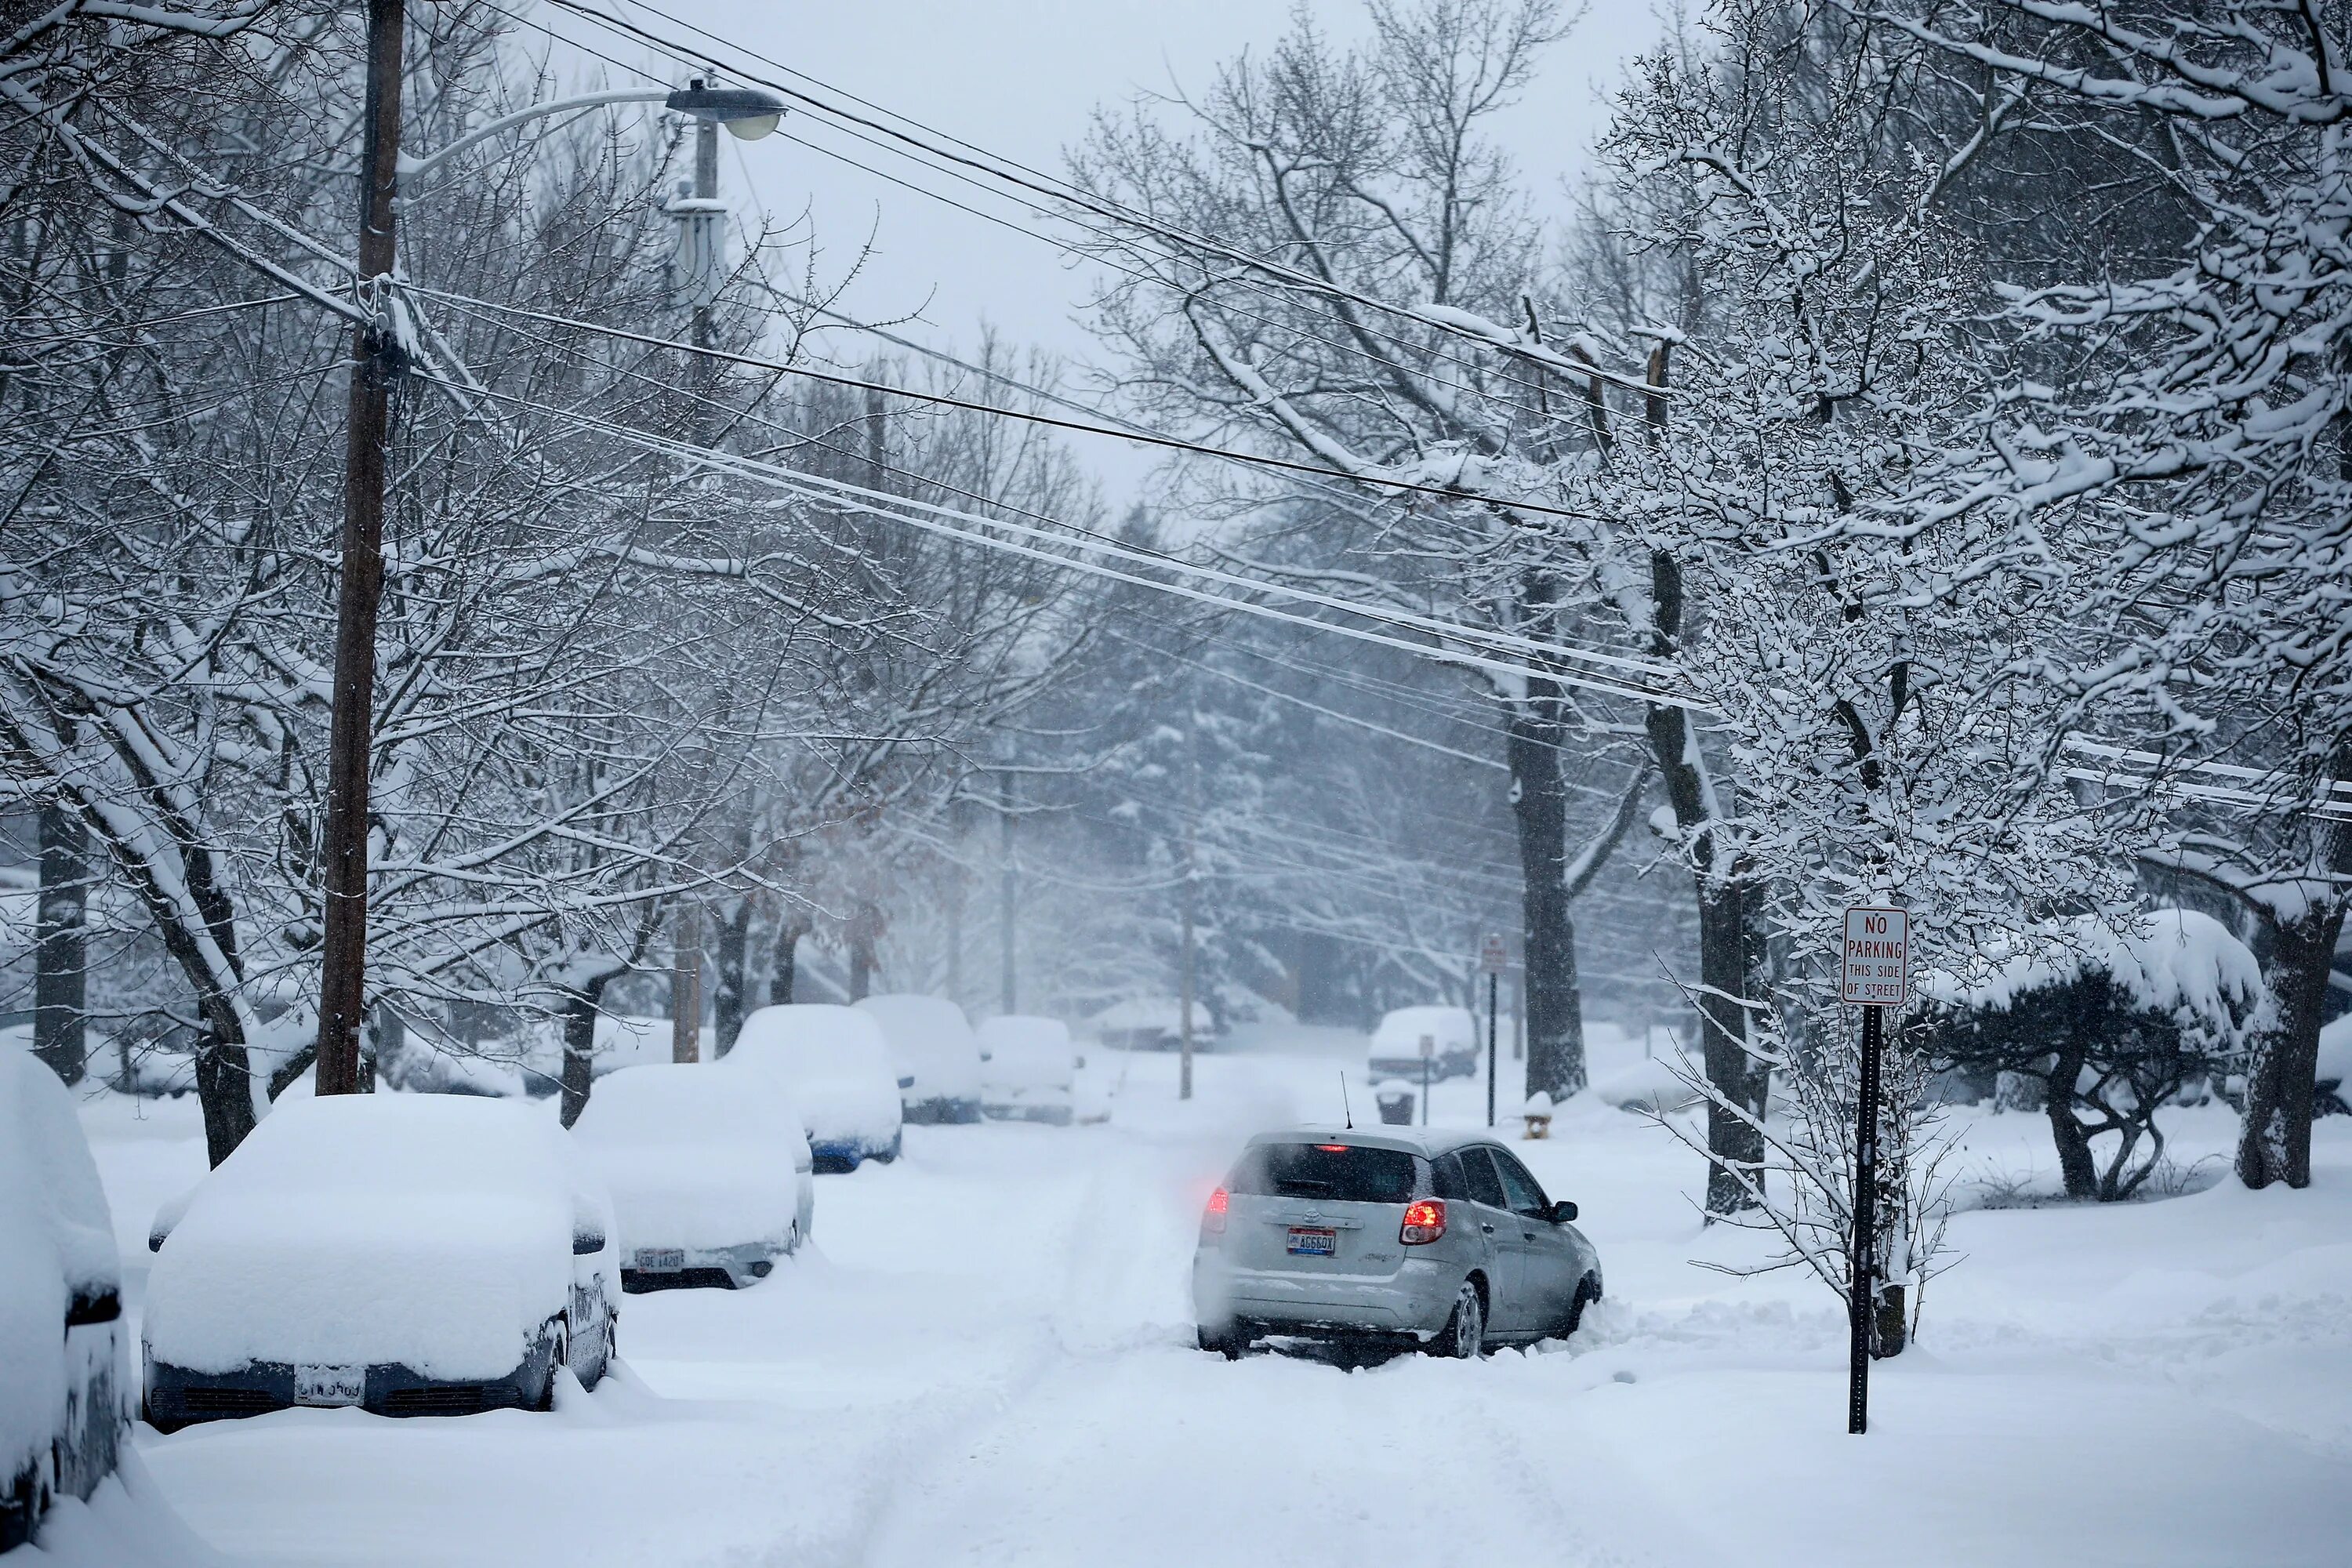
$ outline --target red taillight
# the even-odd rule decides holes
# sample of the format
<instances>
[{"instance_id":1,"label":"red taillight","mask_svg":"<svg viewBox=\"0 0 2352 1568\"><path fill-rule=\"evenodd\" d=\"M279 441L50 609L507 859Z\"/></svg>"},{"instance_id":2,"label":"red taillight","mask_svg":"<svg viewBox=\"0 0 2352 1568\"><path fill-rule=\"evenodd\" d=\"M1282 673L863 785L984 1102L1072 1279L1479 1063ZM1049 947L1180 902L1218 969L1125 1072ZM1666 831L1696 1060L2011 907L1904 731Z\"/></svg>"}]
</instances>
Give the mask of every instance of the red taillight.
<instances>
[{"instance_id":1,"label":"red taillight","mask_svg":"<svg viewBox=\"0 0 2352 1568\"><path fill-rule=\"evenodd\" d=\"M1340 1153L1349 1152L1351 1146L1341 1143L1321 1143L1315 1146L1318 1150L1324 1152Z\"/></svg>"},{"instance_id":2,"label":"red taillight","mask_svg":"<svg viewBox=\"0 0 2352 1568\"><path fill-rule=\"evenodd\" d=\"M1446 1221L1444 1200L1431 1198L1412 1202L1405 1209L1400 1233L1400 1241L1405 1245L1421 1245L1434 1242L1444 1235Z\"/></svg>"},{"instance_id":3,"label":"red taillight","mask_svg":"<svg viewBox=\"0 0 2352 1568\"><path fill-rule=\"evenodd\" d=\"M1229 1205L1229 1197L1225 1189L1220 1187L1213 1192L1208 1201L1203 1216L1203 1229L1213 1233L1221 1232L1224 1229Z\"/></svg>"}]
</instances>

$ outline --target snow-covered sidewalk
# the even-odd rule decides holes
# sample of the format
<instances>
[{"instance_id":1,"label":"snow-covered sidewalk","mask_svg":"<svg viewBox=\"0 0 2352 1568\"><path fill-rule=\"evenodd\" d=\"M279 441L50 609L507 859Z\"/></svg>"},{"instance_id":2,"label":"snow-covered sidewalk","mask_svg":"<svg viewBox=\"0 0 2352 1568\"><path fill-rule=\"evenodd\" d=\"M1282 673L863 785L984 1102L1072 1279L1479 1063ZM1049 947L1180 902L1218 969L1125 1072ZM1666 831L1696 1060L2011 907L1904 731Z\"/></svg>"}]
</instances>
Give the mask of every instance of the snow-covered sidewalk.
<instances>
[{"instance_id":1,"label":"snow-covered sidewalk","mask_svg":"<svg viewBox=\"0 0 2352 1568\"><path fill-rule=\"evenodd\" d=\"M819 1182L814 1247L753 1290L630 1297L619 1329L625 1374L556 1413L393 1422L349 1411L298 1411L140 1439L148 1480L127 1502L165 1502L236 1564L743 1564L1696 1563L2342 1563L2352 1471L2352 1123L2323 1122L2313 1191L2252 1194L2229 1184L2158 1203L1964 1213L1951 1233L1966 1261L1930 1287L1922 1344L1878 1372L1868 1438L1843 1434L1843 1321L1822 1287L1792 1277L1735 1281L1688 1261L1735 1238L1702 1236L1689 1205L1694 1161L1635 1117L1582 1101L1564 1109L1549 1142L1518 1145L1555 1195L1575 1198L1607 1265L1610 1297L1572 1344L1467 1364L1404 1358L1363 1370L1268 1354L1229 1364L1192 1350L1185 1284L1198 1205L1246 1131L1293 1117L1337 1118L1337 1055L1205 1057L1198 1100L1175 1104L1171 1057L1129 1058L1111 1125L909 1128L902 1163ZM192 1101L142 1108L105 1100L87 1113L138 1292L147 1217L202 1166ZM2016 1173L2051 1162L2039 1117L1971 1120L1965 1167ZM2231 1119L2221 1109L2179 1112L2167 1125L2189 1157L2226 1146ZM1481 1117L1484 1088L1460 1079L1439 1089L1440 1120ZM59 1563L109 1562L63 1542Z\"/></svg>"}]
</instances>

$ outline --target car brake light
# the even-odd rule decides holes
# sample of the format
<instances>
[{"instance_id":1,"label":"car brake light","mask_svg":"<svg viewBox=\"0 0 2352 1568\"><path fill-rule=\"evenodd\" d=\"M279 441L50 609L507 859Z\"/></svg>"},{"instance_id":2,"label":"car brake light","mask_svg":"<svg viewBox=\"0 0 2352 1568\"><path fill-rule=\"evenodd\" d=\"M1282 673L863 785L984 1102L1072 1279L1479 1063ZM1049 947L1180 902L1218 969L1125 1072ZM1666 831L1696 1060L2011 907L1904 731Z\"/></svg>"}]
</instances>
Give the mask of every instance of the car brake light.
<instances>
[{"instance_id":1,"label":"car brake light","mask_svg":"<svg viewBox=\"0 0 2352 1568\"><path fill-rule=\"evenodd\" d=\"M1322 1143L1315 1146L1318 1151L1331 1152L1346 1152L1349 1151L1350 1146L1341 1143Z\"/></svg>"},{"instance_id":2,"label":"car brake light","mask_svg":"<svg viewBox=\"0 0 2352 1568\"><path fill-rule=\"evenodd\" d=\"M1220 1187L1213 1191L1208 1201L1203 1218L1203 1230L1213 1233L1220 1233L1224 1229L1229 1205L1229 1196L1225 1189Z\"/></svg>"},{"instance_id":3,"label":"car brake light","mask_svg":"<svg viewBox=\"0 0 2352 1568\"><path fill-rule=\"evenodd\" d=\"M1400 1241L1405 1245L1421 1245L1433 1242L1444 1237L1446 1222L1445 1205L1443 1199L1431 1198L1413 1201L1406 1206L1400 1232Z\"/></svg>"}]
</instances>

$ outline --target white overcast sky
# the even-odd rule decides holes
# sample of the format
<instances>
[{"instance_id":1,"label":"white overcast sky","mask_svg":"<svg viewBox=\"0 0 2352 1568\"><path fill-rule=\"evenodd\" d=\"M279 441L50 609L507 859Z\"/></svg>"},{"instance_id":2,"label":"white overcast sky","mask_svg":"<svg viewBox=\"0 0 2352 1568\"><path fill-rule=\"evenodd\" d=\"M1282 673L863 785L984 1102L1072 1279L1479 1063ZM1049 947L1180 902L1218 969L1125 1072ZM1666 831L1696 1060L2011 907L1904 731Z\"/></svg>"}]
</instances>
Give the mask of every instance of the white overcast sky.
<instances>
[{"instance_id":1,"label":"white overcast sky","mask_svg":"<svg viewBox=\"0 0 2352 1568\"><path fill-rule=\"evenodd\" d=\"M1059 171L1064 149L1081 139L1095 107L1175 83L1204 85L1217 61L1272 45L1289 26L1290 10L1275 0L895 0L810 4L786 0L654 0L665 12L844 89L1038 169ZM786 220L809 208L826 272L848 264L870 229L877 250L845 306L868 319L921 314L902 334L942 347L969 347L986 322L1006 338L1082 361L1093 346L1073 317L1083 282L1055 250L779 137L751 144L722 138L721 195ZM1581 22L1547 55L1543 73L1502 129L1503 139L1538 195L1558 190L1601 125L1600 92L1663 27L1654 0L1592 0ZM645 47L622 44L549 5L533 16L626 64L667 79L684 69ZM1137 454L1097 442L1084 454L1122 501L1150 466ZM914 171L796 116L784 128L897 174ZM1337 38L1361 35L1363 12L1356 0L1318 0L1312 14ZM614 10L665 36L692 36L640 5L613 0ZM614 86L629 78L576 56L571 71L601 68ZM955 190L953 182L926 174L933 188Z\"/></svg>"}]
</instances>

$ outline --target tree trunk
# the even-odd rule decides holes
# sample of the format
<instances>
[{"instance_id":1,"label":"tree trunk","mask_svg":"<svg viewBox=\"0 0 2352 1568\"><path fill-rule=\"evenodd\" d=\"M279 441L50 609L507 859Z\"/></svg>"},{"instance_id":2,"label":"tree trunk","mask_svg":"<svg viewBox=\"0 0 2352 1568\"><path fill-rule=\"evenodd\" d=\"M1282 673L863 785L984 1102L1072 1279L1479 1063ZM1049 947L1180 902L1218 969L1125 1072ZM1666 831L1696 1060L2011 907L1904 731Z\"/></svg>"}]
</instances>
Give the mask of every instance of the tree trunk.
<instances>
[{"instance_id":1,"label":"tree trunk","mask_svg":"<svg viewBox=\"0 0 2352 1568\"><path fill-rule=\"evenodd\" d=\"M875 967L875 951L879 915L871 904L861 902L853 915L848 930L848 1000L854 1003L867 996L870 993Z\"/></svg>"},{"instance_id":2,"label":"tree trunk","mask_svg":"<svg viewBox=\"0 0 2352 1568\"><path fill-rule=\"evenodd\" d=\"M1725 1215L1754 1205L1737 1173L1759 1171L1765 1152L1760 1126L1766 1108L1769 1072L1747 1049L1748 986L1762 952L1760 923L1749 911L1748 880L1735 853L1722 844L1695 730L1685 709L1653 704L1644 725L1695 880L1698 915L1702 1059L1708 1080L1721 1100L1708 1102L1709 1171L1705 1214ZM1653 651L1671 658L1682 611L1680 566L1662 552L1653 556L1654 600L1659 626Z\"/></svg>"},{"instance_id":3,"label":"tree trunk","mask_svg":"<svg viewBox=\"0 0 2352 1568\"><path fill-rule=\"evenodd\" d=\"M78 814L50 804L38 812L39 876L35 989L34 1052L70 1088L84 1077L87 1056L86 893L88 874L88 835Z\"/></svg>"},{"instance_id":4,"label":"tree trunk","mask_svg":"<svg viewBox=\"0 0 2352 1568\"><path fill-rule=\"evenodd\" d=\"M2276 1025L2257 1043L2247 1083L2243 1121L2236 1158L2236 1173L2246 1186L2258 1189L2281 1181L2293 1189L2309 1186L2318 1037L2334 951L2347 916L2343 904L2313 905L2300 921L2274 923L2275 949L2268 981L2277 1005ZM2352 831L2337 835L2352 841Z\"/></svg>"},{"instance_id":5,"label":"tree trunk","mask_svg":"<svg viewBox=\"0 0 2352 1568\"><path fill-rule=\"evenodd\" d=\"M1557 688L1549 682L1530 679L1528 701L1514 705L1507 728L1507 752L1511 769L1513 806L1522 868L1525 960L1527 977L1527 1089L1562 1100L1584 1089L1588 1081L1573 928L1565 878L1568 794L1560 764L1564 729L1558 720Z\"/></svg>"},{"instance_id":6,"label":"tree trunk","mask_svg":"<svg viewBox=\"0 0 2352 1568\"><path fill-rule=\"evenodd\" d=\"M787 911L780 920L770 981L770 1005L788 1005L793 1002L797 943L810 930L804 919L796 911Z\"/></svg>"},{"instance_id":7,"label":"tree trunk","mask_svg":"<svg viewBox=\"0 0 2352 1568\"><path fill-rule=\"evenodd\" d=\"M2074 1110L2075 1089L2085 1062L2086 1044L2078 1023L2070 1020L2066 1036L2061 1042L2048 1080L2043 1108L2053 1132L2065 1194L2074 1201L2088 1201L2098 1196L2097 1173L2089 1138Z\"/></svg>"},{"instance_id":8,"label":"tree trunk","mask_svg":"<svg viewBox=\"0 0 2352 1568\"><path fill-rule=\"evenodd\" d=\"M204 1121L209 1165L216 1168L231 1154L257 1125L250 1060L245 1044L232 1015L226 1033L208 1033L197 1050L194 1065L197 1094Z\"/></svg>"},{"instance_id":9,"label":"tree trunk","mask_svg":"<svg viewBox=\"0 0 2352 1568\"><path fill-rule=\"evenodd\" d=\"M616 970L586 979L566 994L563 1013L563 1058L562 1073L560 1118L562 1127L572 1128L585 1107L592 1089L595 1022L599 1015L602 994Z\"/></svg>"},{"instance_id":10,"label":"tree trunk","mask_svg":"<svg viewBox=\"0 0 2352 1568\"><path fill-rule=\"evenodd\" d=\"M751 896L740 897L717 930L714 958L714 1055L723 1057L730 1050L748 1011L748 948L754 902Z\"/></svg>"}]
</instances>

